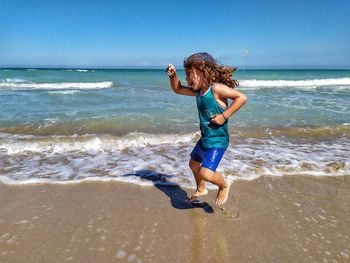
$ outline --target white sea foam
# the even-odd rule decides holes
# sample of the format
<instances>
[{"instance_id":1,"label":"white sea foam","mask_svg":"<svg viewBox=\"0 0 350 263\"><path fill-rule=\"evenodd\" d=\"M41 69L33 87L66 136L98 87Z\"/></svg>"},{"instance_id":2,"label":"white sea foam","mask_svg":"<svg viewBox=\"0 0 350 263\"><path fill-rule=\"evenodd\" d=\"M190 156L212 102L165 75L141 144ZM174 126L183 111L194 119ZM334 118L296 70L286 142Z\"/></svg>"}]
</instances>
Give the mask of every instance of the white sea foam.
<instances>
[{"instance_id":1,"label":"white sea foam","mask_svg":"<svg viewBox=\"0 0 350 263\"><path fill-rule=\"evenodd\" d=\"M0 141L0 151L5 152L10 155L15 154L32 152L33 153L62 153L79 151L80 152L105 152L120 151L127 148L136 148L153 145L186 143L191 141L196 137L198 133L185 134L159 135L140 133L131 133L126 136L120 137L96 137L92 136L86 137L81 137L80 140L74 140L73 137L53 137L49 141L45 137L41 137L42 139L33 140L33 136L29 139L19 140L15 141L12 139L8 142Z\"/></svg>"},{"instance_id":2,"label":"white sea foam","mask_svg":"<svg viewBox=\"0 0 350 263\"><path fill-rule=\"evenodd\" d=\"M19 78L6 78L5 81L9 83L21 83L27 81L25 79Z\"/></svg>"},{"instance_id":3,"label":"white sea foam","mask_svg":"<svg viewBox=\"0 0 350 263\"><path fill-rule=\"evenodd\" d=\"M64 69L61 71L65 71L72 72L74 71L79 72L95 72L95 70L87 69Z\"/></svg>"},{"instance_id":4,"label":"white sea foam","mask_svg":"<svg viewBox=\"0 0 350 263\"><path fill-rule=\"evenodd\" d=\"M117 182L132 183L143 186L150 186L154 185L152 182L148 181L141 181L137 178L115 177L90 177L82 179L73 180L59 181L54 179L50 179L34 178L23 180L15 180L6 176L0 176L0 182L5 184L12 185L17 185L40 184L64 184L62 185L71 184L76 184L86 182L108 182L113 181ZM171 183L167 183L169 184L163 184L166 185L175 185Z\"/></svg>"},{"instance_id":5,"label":"white sea foam","mask_svg":"<svg viewBox=\"0 0 350 263\"><path fill-rule=\"evenodd\" d=\"M262 87L267 88L272 87L270 88L279 87L295 87L310 88L310 89L322 86L348 86L349 89L350 87L350 78L345 77L345 78L320 79L300 80L255 80L257 79L249 80L244 80L240 81L240 86L246 88L257 88ZM340 87L343 88L345 87Z\"/></svg>"},{"instance_id":6,"label":"white sea foam","mask_svg":"<svg viewBox=\"0 0 350 263\"><path fill-rule=\"evenodd\" d=\"M19 90L29 90L52 89L83 89L81 90L88 89L98 89L109 88L113 86L113 82L111 81L95 82L69 82L47 83L34 83L28 82L24 83L20 82L7 82L2 81L4 82L0 82L0 89Z\"/></svg>"},{"instance_id":7,"label":"white sea foam","mask_svg":"<svg viewBox=\"0 0 350 263\"><path fill-rule=\"evenodd\" d=\"M188 165L189 156L198 138L198 134L188 134L158 135L135 133L121 137L88 135L84 136L56 137L51 138L34 136L12 136L6 137L6 134L0 134L0 182L8 184L65 183L77 183L85 181L120 181L142 185L167 184L178 184L184 187L194 187L195 183ZM274 176L292 175L333 176L350 175L350 159L348 152L350 145L350 140L345 138L321 142L293 142L282 139L243 139L228 148L221 162L218 170L224 173L230 182L237 180L251 180L263 175Z\"/></svg>"}]
</instances>

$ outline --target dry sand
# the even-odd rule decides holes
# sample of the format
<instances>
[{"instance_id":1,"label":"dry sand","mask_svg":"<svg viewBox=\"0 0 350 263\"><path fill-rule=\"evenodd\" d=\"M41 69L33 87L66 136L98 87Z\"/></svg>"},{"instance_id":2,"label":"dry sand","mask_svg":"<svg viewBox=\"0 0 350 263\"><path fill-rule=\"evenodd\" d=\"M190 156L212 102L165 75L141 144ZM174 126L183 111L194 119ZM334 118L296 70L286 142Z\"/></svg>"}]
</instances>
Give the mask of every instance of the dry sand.
<instances>
[{"instance_id":1,"label":"dry sand","mask_svg":"<svg viewBox=\"0 0 350 263\"><path fill-rule=\"evenodd\" d=\"M350 262L350 176L342 177L325 177L287 176L283 177L262 177L256 180L235 182L231 189L230 197L224 211L212 205L217 191L212 191L202 200L210 204L205 207L191 207L183 201L186 195L185 190L178 187L142 187L134 185L114 182L95 182L66 185L35 185L13 186L0 184L0 262L160 262Z\"/></svg>"}]
</instances>

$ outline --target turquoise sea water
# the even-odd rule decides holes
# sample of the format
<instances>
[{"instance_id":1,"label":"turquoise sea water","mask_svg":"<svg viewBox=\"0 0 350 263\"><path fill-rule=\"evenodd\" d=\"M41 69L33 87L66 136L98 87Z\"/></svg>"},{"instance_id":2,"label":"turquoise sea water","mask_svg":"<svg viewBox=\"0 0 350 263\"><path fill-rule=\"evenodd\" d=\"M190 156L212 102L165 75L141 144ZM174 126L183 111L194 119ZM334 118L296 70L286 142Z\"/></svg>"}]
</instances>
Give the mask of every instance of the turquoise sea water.
<instances>
[{"instance_id":1,"label":"turquoise sea water","mask_svg":"<svg viewBox=\"0 0 350 263\"><path fill-rule=\"evenodd\" d=\"M39 70L17 69L17 70L0 70L0 103L2 109L0 113L0 126L5 127L15 127L20 124L39 126L53 124L66 124L70 126L64 133L90 133L89 128L93 124L94 132L105 133L123 133L133 131L182 131L191 131L197 128L192 126L197 119L194 99L187 97L175 95L170 88L167 77L162 70ZM241 83L240 90L247 94L249 102L245 108L235 116L234 123L240 126L289 126L343 124L349 122L350 71L334 70L336 71L286 70L253 70L237 73L236 77ZM184 74L181 70L179 74L184 81ZM97 127L99 122L101 126Z\"/></svg>"},{"instance_id":2,"label":"turquoise sea water","mask_svg":"<svg viewBox=\"0 0 350 263\"><path fill-rule=\"evenodd\" d=\"M122 176L140 170L148 170L170 175L172 181L190 186L193 182L187 167L188 156L198 136L198 119L194 98L177 95L172 91L164 70L63 69L0 69L0 175L3 181L27 182L31 180L72 181L84 178L110 178L129 181L142 182L137 176ZM236 72L235 77L240 83L238 89L248 96L248 104L230 119L231 141L232 149L228 151L221 166L223 171L232 178L255 178L263 174L302 173L320 175L349 174L349 158L347 153L349 149L350 97L350 70L248 70ZM186 84L183 70L178 70L180 78ZM178 174L184 175L179 180Z\"/></svg>"}]
</instances>

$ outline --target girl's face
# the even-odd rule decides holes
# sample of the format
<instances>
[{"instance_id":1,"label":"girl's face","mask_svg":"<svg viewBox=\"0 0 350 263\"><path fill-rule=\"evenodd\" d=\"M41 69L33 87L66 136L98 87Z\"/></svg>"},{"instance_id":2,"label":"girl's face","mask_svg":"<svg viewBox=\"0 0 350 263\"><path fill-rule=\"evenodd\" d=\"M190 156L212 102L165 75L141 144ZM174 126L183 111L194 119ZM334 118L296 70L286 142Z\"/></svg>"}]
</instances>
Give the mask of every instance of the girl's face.
<instances>
[{"instance_id":1,"label":"girl's face","mask_svg":"<svg viewBox=\"0 0 350 263\"><path fill-rule=\"evenodd\" d=\"M200 89L205 85L205 81L203 73L199 70L192 67L190 68L185 68L186 78L187 81L189 86L191 86L194 91L196 91Z\"/></svg>"}]
</instances>

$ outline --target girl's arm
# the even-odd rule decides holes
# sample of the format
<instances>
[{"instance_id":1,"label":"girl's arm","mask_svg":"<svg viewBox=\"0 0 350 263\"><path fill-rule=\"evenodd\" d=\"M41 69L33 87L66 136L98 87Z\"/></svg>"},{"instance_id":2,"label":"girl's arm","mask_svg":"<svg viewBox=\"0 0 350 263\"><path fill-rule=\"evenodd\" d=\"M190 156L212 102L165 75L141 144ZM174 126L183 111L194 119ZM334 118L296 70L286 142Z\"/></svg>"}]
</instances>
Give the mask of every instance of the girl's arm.
<instances>
[{"instance_id":1,"label":"girl's arm","mask_svg":"<svg viewBox=\"0 0 350 263\"><path fill-rule=\"evenodd\" d=\"M236 112L246 103L247 99L246 95L245 95L237 90L220 83L216 83L212 88L213 89L213 93L217 95L220 98L225 99L229 99L233 100L233 103L221 114L216 115L211 121L215 124L221 125Z\"/></svg>"},{"instance_id":2,"label":"girl's arm","mask_svg":"<svg viewBox=\"0 0 350 263\"><path fill-rule=\"evenodd\" d=\"M167 75L168 75L170 80L170 84L174 92L178 94L192 96L196 96L196 92L193 91L190 87L182 86L181 83L178 78L177 75L175 67L171 64L169 64L166 70Z\"/></svg>"}]
</instances>

